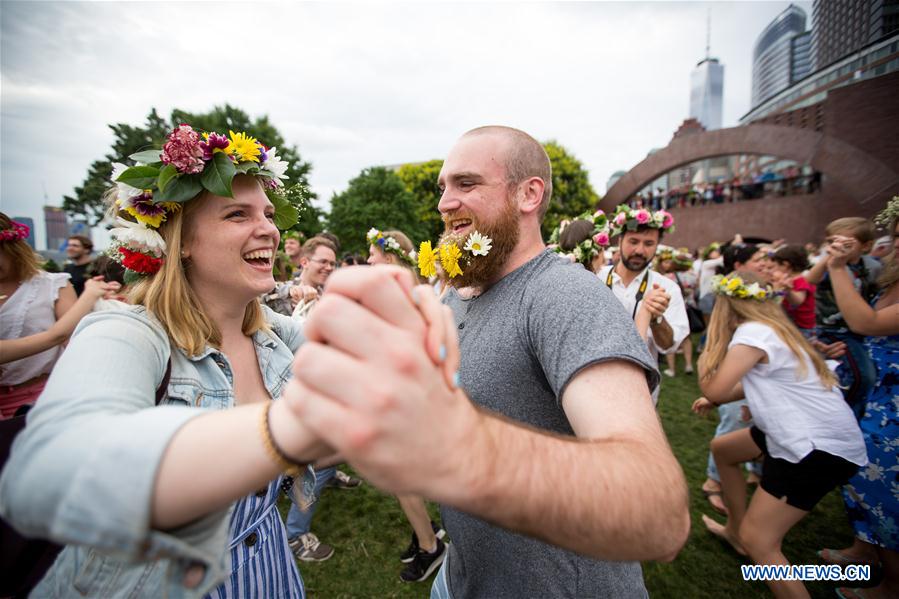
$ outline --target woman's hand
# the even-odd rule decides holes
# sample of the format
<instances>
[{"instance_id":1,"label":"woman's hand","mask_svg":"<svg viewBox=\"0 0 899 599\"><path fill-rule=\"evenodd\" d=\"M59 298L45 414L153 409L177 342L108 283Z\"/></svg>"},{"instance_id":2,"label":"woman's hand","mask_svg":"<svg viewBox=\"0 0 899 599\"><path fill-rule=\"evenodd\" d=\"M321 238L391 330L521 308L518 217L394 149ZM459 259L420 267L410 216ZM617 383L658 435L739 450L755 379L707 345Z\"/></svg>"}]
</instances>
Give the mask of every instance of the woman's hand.
<instances>
[{"instance_id":1,"label":"woman's hand","mask_svg":"<svg viewBox=\"0 0 899 599\"><path fill-rule=\"evenodd\" d=\"M828 263L828 268L844 268L848 263L849 257L858 246L859 242L855 238L837 235L832 238L827 248L829 262Z\"/></svg>"},{"instance_id":2,"label":"woman's hand","mask_svg":"<svg viewBox=\"0 0 899 599\"><path fill-rule=\"evenodd\" d=\"M706 416L710 413L711 409L717 407L705 397L700 397L696 399L692 405L691 410L692 412L701 416Z\"/></svg>"},{"instance_id":3,"label":"woman's hand","mask_svg":"<svg viewBox=\"0 0 899 599\"><path fill-rule=\"evenodd\" d=\"M94 296L95 301L102 298L107 299L112 299L112 296L121 289L121 285L116 281L108 282L104 281L103 276L96 276L86 280L85 281L84 289L82 295Z\"/></svg>"}]
</instances>

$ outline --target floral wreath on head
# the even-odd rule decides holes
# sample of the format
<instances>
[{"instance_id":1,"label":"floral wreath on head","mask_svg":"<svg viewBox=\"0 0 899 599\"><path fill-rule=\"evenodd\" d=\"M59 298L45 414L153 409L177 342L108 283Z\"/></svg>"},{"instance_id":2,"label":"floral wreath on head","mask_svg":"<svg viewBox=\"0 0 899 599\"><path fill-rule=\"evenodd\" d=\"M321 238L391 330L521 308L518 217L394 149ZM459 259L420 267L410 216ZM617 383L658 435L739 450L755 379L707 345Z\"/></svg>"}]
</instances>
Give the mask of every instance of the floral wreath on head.
<instances>
[{"instance_id":1,"label":"floral wreath on head","mask_svg":"<svg viewBox=\"0 0 899 599\"><path fill-rule=\"evenodd\" d=\"M711 279L712 289L717 295L725 295L737 299L752 299L760 301L764 301L778 296L769 286L763 286L756 282L747 285L741 277L737 275L728 276L722 275L716 275Z\"/></svg>"},{"instance_id":2,"label":"floral wreath on head","mask_svg":"<svg viewBox=\"0 0 899 599\"><path fill-rule=\"evenodd\" d=\"M0 231L0 242L23 240L28 238L30 231L30 227L27 225L10 219L10 228Z\"/></svg>"},{"instance_id":3,"label":"floral wreath on head","mask_svg":"<svg viewBox=\"0 0 899 599\"><path fill-rule=\"evenodd\" d=\"M232 182L237 174L251 175L260 179L269 199L275 207L275 225L284 231L298 222L298 209L287 199L283 184L289 164L278 157L276 148L269 148L247 134L229 131L229 137L213 132L200 134L187 124L181 124L171 132L161 150L146 150L129 156L135 163L134 167L114 162L112 180L115 184L116 227L110 230L113 241L107 253L127 269L126 276L132 280L136 277L156 274L162 266L167 252L165 241L157 231L168 216L181 209L181 204L196 197L204 190L218 196L233 197Z\"/></svg>"},{"instance_id":4,"label":"floral wreath on head","mask_svg":"<svg viewBox=\"0 0 899 599\"><path fill-rule=\"evenodd\" d=\"M637 231L640 226L657 229L664 233L674 232L674 217L669 212L662 210L652 212L645 209L632 209L620 203L611 219L611 236L617 236L627 232Z\"/></svg>"},{"instance_id":5,"label":"floral wreath on head","mask_svg":"<svg viewBox=\"0 0 899 599\"><path fill-rule=\"evenodd\" d=\"M891 225L897 220L899 220L899 196L894 196L887 204L887 205L874 219L874 223L888 228ZM891 235L894 232L890 231Z\"/></svg>"},{"instance_id":6,"label":"floral wreath on head","mask_svg":"<svg viewBox=\"0 0 899 599\"><path fill-rule=\"evenodd\" d=\"M563 250L558 244L562 233L573 221L565 220L561 221L559 225L552 233L549 240L549 244L554 246L552 250L558 253L573 256L576 262L583 264L585 267L590 265L594 259L609 247L611 238L608 216L600 209L593 213L585 212L573 220L582 220L593 223L593 231L586 239L579 243L570 251Z\"/></svg>"},{"instance_id":7,"label":"floral wreath on head","mask_svg":"<svg viewBox=\"0 0 899 599\"><path fill-rule=\"evenodd\" d=\"M480 256L487 256L492 248L492 240L487 236L475 231L468 235L462 248L455 242L445 242L434 248L430 241L425 241L420 244L417 260L420 273L422 277L429 278L437 274L436 266L438 259L447 277L452 278L463 274L461 263L467 268L474 258Z\"/></svg>"},{"instance_id":8,"label":"floral wreath on head","mask_svg":"<svg viewBox=\"0 0 899 599\"><path fill-rule=\"evenodd\" d=\"M385 254L390 253L395 255L402 261L412 266L416 265L416 256L414 251L406 253L394 237L385 235L384 233L376 228L371 228L366 235L366 239L370 245L374 245L381 249Z\"/></svg>"}]
</instances>

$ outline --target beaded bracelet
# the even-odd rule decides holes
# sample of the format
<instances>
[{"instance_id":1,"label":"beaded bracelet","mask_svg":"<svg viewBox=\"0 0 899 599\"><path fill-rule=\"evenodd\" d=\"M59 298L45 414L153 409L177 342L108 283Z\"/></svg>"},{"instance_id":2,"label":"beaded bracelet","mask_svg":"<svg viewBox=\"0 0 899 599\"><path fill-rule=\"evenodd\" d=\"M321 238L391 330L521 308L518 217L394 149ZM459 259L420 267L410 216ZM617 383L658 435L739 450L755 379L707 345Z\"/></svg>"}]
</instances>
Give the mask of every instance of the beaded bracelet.
<instances>
[{"instance_id":1,"label":"beaded bracelet","mask_svg":"<svg viewBox=\"0 0 899 599\"><path fill-rule=\"evenodd\" d=\"M294 477L298 476L305 467L292 461L291 459L275 442L271 431L269 414L272 407L272 402L268 402L266 406L262 411L259 427L264 447L269 455L278 465L286 475Z\"/></svg>"}]
</instances>

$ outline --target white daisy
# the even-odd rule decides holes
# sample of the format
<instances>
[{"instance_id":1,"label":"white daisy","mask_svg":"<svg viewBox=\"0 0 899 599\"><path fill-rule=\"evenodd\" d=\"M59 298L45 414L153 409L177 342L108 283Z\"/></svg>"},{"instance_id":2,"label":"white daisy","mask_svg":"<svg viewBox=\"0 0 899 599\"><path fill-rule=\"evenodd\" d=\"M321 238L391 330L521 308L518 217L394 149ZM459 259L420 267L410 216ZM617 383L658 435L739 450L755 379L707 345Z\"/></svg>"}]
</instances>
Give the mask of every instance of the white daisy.
<instances>
[{"instance_id":1,"label":"white daisy","mask_svg":"<svg viewBox=\"0 0 899 599\"><path fill-rule=\"evenodd\" d=\"M273 174L272 180L276 182L278 186L283 185L283 181L289 178L285 173L290 164L280 159L276 154L277 148L273 147L267 150L267 160L260 165L260 170Z\"/></svg>"},{"instance_id":2,"label":"white daisy","mask_svg":"<svg viewBox=\"0 0 899 599\"><path fill-rule=\"evenodd\" d=\"M114 162L111 176L111 180L116 184L118 191L117 197L119 205L124 208L125 207L131 206L131 199L142 194L143 190L136 188L124 183L117 181L118 177L130 167L120 163Z\"/></svg>"},{"instance_id":3,"label":"white daisy","mask_svg":"<svg viewBox=\"0 0 899 599\"><path fill-rule=\"evenodd\" d=\"M158 232L140 223L133 222L117 217L115 223L121 226L111 229L109 232L111 236L129 249L145 251L151 252L158 257L164 254L166 250L166 245L164 240Z\"/></svg>"},{"instance_id":4,"label":"white daisy","mask_svg":"<svg viewBox=\"0 0 899 599\"><path fill-rule=\"evenodd\" d=\"M487 256L492 246L492 240L488 237L480 234L479 232L475 231L469 237L463 249L477 256Z\"/></svg>"}]
</instances>

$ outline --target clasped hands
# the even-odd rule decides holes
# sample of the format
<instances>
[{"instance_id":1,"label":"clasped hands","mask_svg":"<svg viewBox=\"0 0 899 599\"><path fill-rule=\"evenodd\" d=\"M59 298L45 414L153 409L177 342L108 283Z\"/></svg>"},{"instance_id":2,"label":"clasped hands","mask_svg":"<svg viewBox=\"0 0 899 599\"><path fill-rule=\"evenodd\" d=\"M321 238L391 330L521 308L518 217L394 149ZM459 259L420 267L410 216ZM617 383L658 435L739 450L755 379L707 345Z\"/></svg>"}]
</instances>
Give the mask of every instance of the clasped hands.
<instances>
[{"instance_id":1,"label":"clasped hands","mask_svg":"<svg viewBox=\"0 0 899 599\"><path fill-rule=\"evenodd\" d=\"M440 304L429 285L415 285L409 271L393 266L343 268L330 277L323 295L305 323L306 341L296 354L292 377L281 396L297 422L333 449L373 484L391 493L417 493L439 500L439 481L450 481L468 466L459 454L468 448L482 416L455 384L460 361L454 318L449 308Z\"/></svg>"},{"instance_id":2,"label":"clasped hands","mask_svg":"<svg viewBox=\"0 0 899 599\"><path fill-rule=\"evenodd\" d=\"M643 298L641 309L648 311L652 318L656 318L664 315L672 297L661 287L655 282L649 291L647 291Z\"/></svg>"}]
</instances>

